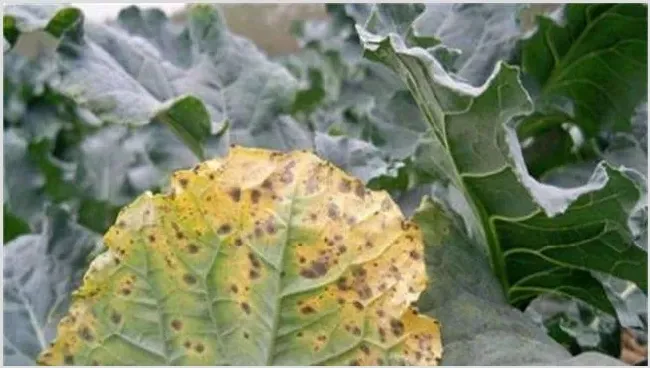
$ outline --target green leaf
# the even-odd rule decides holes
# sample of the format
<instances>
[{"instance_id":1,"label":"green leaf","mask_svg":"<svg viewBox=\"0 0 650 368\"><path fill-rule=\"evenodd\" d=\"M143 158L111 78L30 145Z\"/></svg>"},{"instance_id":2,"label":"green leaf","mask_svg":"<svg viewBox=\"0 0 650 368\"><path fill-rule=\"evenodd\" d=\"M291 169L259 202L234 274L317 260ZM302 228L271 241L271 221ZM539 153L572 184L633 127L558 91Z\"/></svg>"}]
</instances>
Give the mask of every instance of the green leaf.
<instances>
[{"instance_id":1,"label":"green leaf","mask_svg":"<svg viewBox=\"0 0 650 368\"><path fill-rule=\"evenodd\" d=\"M530 130L531 126L547 129L554 123L548 117L564 110L569 122L578 126L587 139L591 139L604 130L629 131L631 118L637 105L647 98L647 4L569 4L560 8L550 16L537 16L537 29L521 42L521 63L523 70L530 78L531 90L535 90L536 109L541 112L526 119L521 126L520 130ZM561 166L567 158L559 157L551 166ZM566 147L559 152L570 157ZM553 140L540 138L546 143ZM540 173L546 171L541 167Z\"/></svg>"},{"instance_id":2,"label":"green leaf","mask_svg":"<svg viewBox=\"0 0 650 368\"><path fill-rule=\"evenodd\" d=\"M445 204L426 198L422 203L412 219L421 227L425 244L427 268L431 281L418 302L421 311L440 320L444 335L443 341L444 352L442 365L581 365L596 362L600 365L619 365L619 361L601 354L584 354L571 358L568 352L548 336L524 314L509 305L502 292L500 282L495 276L481 245L466 237L463 220L452 214Z\"/></svg>"},{"instance_id":3,"label":"green leaf","mask_svg":"<svg viewBox=\"0 0 650 368\"><path fill-rule=\"evenodd\" d=\"M402 78L413 94L430 126L428 137L422 141L415 157L416 165L445 179L459 190L468 202L474 224L480 231L479 239L487 246L492 267L499 280L510 303L523 308L539 293L553 293L581 299L609 313L615 313L600 283L589 272L599 271L634 282L643 289L647 289L647 253L635 245L627 224L629 216L640 197L640 190L625 174L604 163L598 166L588 182L579 187L564 189L536 182L527 172L513 124L514 119L532 111L532 103L520 82L517 69L504 64L498 64L487 83L478 88L459 81L447 73L432 55L422 48L406 46L405 41L394 32L382 37L357 26L368 57L389 66Z\"/></svg>"},{"instance_id":4,"label":"green leaf","mask_svg":"<svg viewBox=\"0 0 650 368\"><path fill-rule=\"evenodd\" d=\"M201 100L191 96L186 96L170 101L169 107L163 109L153 118L162 122L171 128L192 151L199 159L204 159L203 144L206 137L210 134L211 124L210 117Z\"/></svg>"},{"instance_id":5,"label":"green leaf","mask_svg":"<svg viewBox=\"0 0 650 368\"><path fill-rule=\"evenodd\" d=\"M515 55L515 47L522 34L519 24L519 12L524 7L520 4L427 4L425 10L413 23L413 33L419 36L433 37L447 47L439 47L437 51L440 52L446 48L455 50L459 52L455 58L445 63L448 71L473 85L482 85L491 74L498 60L511 61Z\"/></svg>"},{"instance_id":6,"label":"green leaf","mask_svg":"<svg viewBox=\"0 0 650 368\"><path fill-rule=\"evenodd\" d=\"M4 365L34 365L38 354L56 334L56 326L69 306L71 293L79 284L87 266L87 257L95 247L97 235L76 224L67 211L58 207L50 207L46 213L47 217L41 233L20 236L4 246L4 293Z\"/></svg>"},{"instance_id":7,"label":"green leaf","mask_svg":"<svg viewBox=\"0 0 650 368\"><path fill-rule=\"evenodd\" d=\"M296 151L286 154L275 151L234 147L224 159L204 162L193 169L174 173L171 193L162 196L145 193L124 209L104 238L108 250L93 261L68 315L60 322L54 344L40 355L40 364L166 365L318 365L437 364L441 354L438 322L410 308L427 285L422 240L418 227L405 220L386 192L369 192L359 180L308 152Z\"/></svg>"},{"instance_id":8,"label":"green leaf","mask_svg":"<svg viewBox=\"0 0 650 368\"><path fill-rule=\"evenodd\" d=\"M29 224L19 217L12 214L5 204L3 207L3 237L4 245L6 245L12 240L20 235L29 233L30 229Z\"/></svg>"},{"instance_id":9,"label":"green leaf","mask_svg":"<svg viewBox=\"0 0 650 368\"><path fill-rule=\"evenodd\" d=\"M3 148L4 152L4 183L3 188L4 208L13 214L32 226L40 222L42 214L42 210L45 202L45 194L46 178L39 170L37 165L30 159L28 149L29 149L27 141L19 135L19 131L14 129L4 130Z\"/></svg>"}]
</instances>

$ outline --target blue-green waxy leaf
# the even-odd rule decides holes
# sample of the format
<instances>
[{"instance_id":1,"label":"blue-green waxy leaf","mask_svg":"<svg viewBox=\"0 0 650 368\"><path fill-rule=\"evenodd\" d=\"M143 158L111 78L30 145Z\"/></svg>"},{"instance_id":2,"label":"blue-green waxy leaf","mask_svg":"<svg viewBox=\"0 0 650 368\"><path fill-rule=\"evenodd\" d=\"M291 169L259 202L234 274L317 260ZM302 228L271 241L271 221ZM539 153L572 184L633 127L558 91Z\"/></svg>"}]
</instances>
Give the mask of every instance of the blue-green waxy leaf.
<instances>
[{"instance_id":1,"label":"blue-green waxy leaf","mask_svg":"<svg viewBox=\"0 0 650 368\"><path fill-rule=\"evenodd\" d=\"M518 310L509 305L502 291L500 283L493 273L481 245L467 237L462 221L444 203L425 198L412 218L422 229L426 252L427 272L432 276L429 285L418 302L420 311L440 319L443 330L444 353L442 365L468 365L621 365L619 360L601 354L587 353L572 357L564 347L555 342L529 318Z\"/></svg>"},{"instance_id":2,"label":"blue-green waxy leaf","mask_svg":"<svg viewBox=\"0 0 650 368\"><path fill-rule=\"evenodd\" d=\"M50 207L41 233L20 236L4 246L4 294L4 365L35 365L38 354L56 334L56 326L69 306L71 293L79 284L88 263L87 258L96 247L97 235L76 224L66 210L58 207Z\"/></svg>"},{"instance_id":3,"label":"blue-green waxy leaf","mask_svg":"<svg viewBox=\"0 0 650 368\"><path fill-rule=\"evenodd\" d=\"M476 87L459 80L447 72L441 63L428 51L419 47L410 47L400 35L390 32L385 35L376 34L357 25L367 58L380 62L394 70L409 88L430 126L428 137L422 141L416 155L416 165L439 176L459 189L469 203L472 216L489 251L491 264L510 302L523 307L538 294L549 292L579 298L611 314L615 312L599 281L589 271L598 271L634 282L645 290L647 286L647 253L634 244L628 225L628 218L641 196L639 188L625 173L605 163L599 165L585 184L574 188L561 188L538 182L527 171L515 130L515 119L532 111L532 102L520 81L518 68L499 63L484 85Z\"/></svg>"}]
</instances>

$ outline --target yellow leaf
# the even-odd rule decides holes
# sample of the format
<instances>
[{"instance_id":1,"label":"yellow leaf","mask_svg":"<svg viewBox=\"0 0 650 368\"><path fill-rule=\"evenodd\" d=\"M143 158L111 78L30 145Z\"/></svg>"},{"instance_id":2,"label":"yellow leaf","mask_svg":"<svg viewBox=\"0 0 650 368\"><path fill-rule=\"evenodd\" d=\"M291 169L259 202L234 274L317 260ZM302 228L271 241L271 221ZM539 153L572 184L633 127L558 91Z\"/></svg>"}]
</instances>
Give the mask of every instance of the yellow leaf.
<instances>
[{"instance_id":1,"label":"yellow leaf","mask_svg":"<svg viewBox=\"0 0 650 368\"><path fill-rule=\"evenodd\" d=\"M421 232L416 225L404 219L398 207L385 192L368 191L363 183L307 151L284 153L266 150L234 147L224 159L207 161L190 170L175 172L170 195L153 195L147 192L123 210L104 238L108 251L94 260L67 316L61 321L54 344L39 356L42 364L161 365L376 365L389 364L436 365L442 356L438 321L417 314L411 306L427 285Z\"/></svg>"}]
</instances>

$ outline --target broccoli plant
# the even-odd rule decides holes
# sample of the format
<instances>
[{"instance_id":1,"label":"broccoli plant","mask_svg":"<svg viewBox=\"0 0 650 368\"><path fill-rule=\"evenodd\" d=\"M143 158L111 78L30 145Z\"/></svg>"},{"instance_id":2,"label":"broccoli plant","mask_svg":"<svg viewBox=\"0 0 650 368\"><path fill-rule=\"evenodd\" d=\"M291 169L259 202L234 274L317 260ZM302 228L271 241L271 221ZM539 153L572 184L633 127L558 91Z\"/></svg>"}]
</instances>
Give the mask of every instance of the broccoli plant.
<instances>
[{"instance_id":1,"label":"broccoli plant","mask_svg":"<svg viewBox=\"0 0 650 368\"><path fill-rule=\"evenodd\" d=\"M619 364L621 329L647 335L647 6L643 4L574 4L553 7L552 12L518 4L328 4L328 19L297 22L291 27L301 47L296 53L269 58L250 41L230 32L218 6L190 5L182 21L172 21L160 10L126 7L114 21L89 23L78 8L65 6L7 5L4 18L4 300L4 363L10 365L55 364L181 365L306 364L367 365Z\"/></svg>"}]
</instances>

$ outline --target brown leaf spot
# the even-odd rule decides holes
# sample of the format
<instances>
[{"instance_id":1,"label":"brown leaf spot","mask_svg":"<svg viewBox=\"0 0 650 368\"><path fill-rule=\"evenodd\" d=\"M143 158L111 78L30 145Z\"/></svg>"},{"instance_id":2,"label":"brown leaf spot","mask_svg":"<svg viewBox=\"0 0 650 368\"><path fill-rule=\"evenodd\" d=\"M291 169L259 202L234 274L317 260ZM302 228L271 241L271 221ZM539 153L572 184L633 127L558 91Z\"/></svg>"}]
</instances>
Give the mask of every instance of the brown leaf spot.
<instances>
[{"instance_id":1,"label":"brown leaf spot","mask_svg":"<svg viewBox=\"0 0 650 368\"><path fill-rule=\"evenodd\" d=\"M192 254L196 254L197 253L199 249L197 245L196 244L190 243L187 247L188 252Z\"/></svg>"},{"instance_id":2,"label":"brown leaf spot","mask_svg":"<svg viewBox=\"0 0 650 368\"><path fill-rule=\"evenodd\" d=\"M338 247L338 249L340 253L340 254L344 254L347 250L347 247L346 247L342 245Z\"/></svg>"},{"instance_id":3,"label":"brown leaf spot","mask_svg":"<svg viewBox=\"0 0 650 368\"><path fill-rule=\"evenodd\" d=\"M300 310L301 313L306 314L312 314L316 312L314 308L310 306L303 306Z\"/></svg>"},{"instance_id":4,"label":"brown leaf spot","mask_svg":"<svg viewBox=\"0 0 650 368\"><path fill-rule=\"evenodd\" d=\"M260 268L261 266L260 262L259 261L255 255L251 252L249 252L248 255L249 260L254 268Z\"/></svg>"},{"instance_id":5,"label":"brown leaf spot","mask_svg":"<svg viewBox=\"0 0 650 368\"><path fill-rule=\"evenodd\" d=\"M240 305L242 309L246 314L250 314L251 313L251 309L250 305L246 302L242 302Z\"/></svg>"},{"instance_id":6,"label":"brown leaf spot","mask_svg":"<svg viewBox=\"0 0 650 368\"><path fill-rule=\"evenodd\" d=\"M354 301L353 304L355 308L359 310L363 310L364 308L363 304L362 303L358 301Z\"/></svg>"},{"instance_id":7,"label":"brown leaf spot","mask_svg":"<svg viewBox=\"0 0 650 368\"><path fill-rule=\"evenodd\" d=\"M154 243L156 241L156 237L153 235L149 235L148 238L151 243Z\"/></svg>"},{"instance_id":8,"label":"brown leaf spot","mask_svg":"<svg viewBox=\"0 0 650 368\"><path fill-rule=\"evenodd\" d=\"M182 329L183 325L181 321L176 319L175 319L171 322L171 326L174 330L178 331Z\"/></svg>"},{"instance_id":9,"label":"brown leaf spot","mask_svg":"<svg viewBox=\"0 0 650 368\"><path fill-rule=\"evenodd\" d=\"M83 326L78 332L79 337L86 341L91 342L94 340L94 337L91 331L87 326Z\"/></svg>"},{"instance_id":10,"label":"brown leaf spot","mask_svg":"<svg viewBox=\"0 0 650 368\"><path fill-rule=\"evenodd\" d=\"M116 311L112 311L110 318L111 320L114 324L118 324L121 322L122 318L121 314L120 314Z\"/></svg>"},{"instance_id":11,"label":"brown leaf spot","mask_svg":"<svg viewBox=\"0 0 650 368\"><path fill-rule=\"evenodd\" d=\"M232 200L236 202L239 202L241 198L241 189L237 187L236 187L229 189L228 193Z\"/></svg>"},{"instance_id":12,"label":"brown leaf spot","mask_svg":"<svg viewBox=\"0 0 650 368\"><path fill-rule=\"evenodd\" d=\"M249 335L246 331L245 333L244 331L243 336L245 339L249 339Z\"/></svg>"},{"instance_id":13,"label":"brown leaf spot","mask_svg":"<svg viewBox=\"0 0 650 368\"><path fill-rule=\"evenodd\" d=\"M357 336L361 335L361 330L358 326L354 326L352 329L351 333Z\"/></svg>"},{"instance_id":14,"label":"brown leaf spot","mask_svg":"<svg viewBox=\"0 0 650 368\"><path fill-rule=\"evenodd\" d=\"M231 225L229 224L224 224L220 226L217 232L220 235L225 235L229 233L232 229Z\"/></svg>"},{"instance_id":15,"label":"brown leaf spot","mask_svg":"<svg viewBox=\"0 0 650 368\"><path fill-rule=\"evenodd\" d=\"M352 188L352 184L350 180L346 179L342 179L340 183L339 182L339 187L338 187L341 192L346 193L350 192Z\"/></svg>"},{"instance_id":16,"label":"brown leaf spot","mask_svg":"<svg viewBox=\"0 0 650 368\"><path fill-rule=\"evenodd\" d=\"M196 283L197 281L196 277L193 275L189 274L185 274L183 277L184 282L188 284L188 285L192 285Z\"/></svg>"},{"instance_id":17,"label":"brown leaf spot","mask_svg":"<svg viewBox=\"0 0 650 368\"><path fill-rule=\"evenodd\" d=\"M338 218L340 214L340 211L338 206L334 203L330 202L328 205L327 213L329 218L333 220Z\"/></svg>"},{"instance_id":18,"label":"brown leaf spot","mask_svg":"<svg viewBox=\"0 0 650 368\"><path fill-rule=\"evenodd\" d=\"M259 190L255 189L253 189L250 194L251 200L253 204L258 204L261 197L261 193Z\"/></svg>"},{"instance_id":19,"label":"brown leaf spot","mask_svg":"<svg viewBox=\"0 0 650 368\"><path fill-rule=\"evenodd\" d=\"M362 183L359 181L357 181L356 184L355 189L355 193L360 199L364 199L365 195L365 190Z\"/></svg>"},{"instance_id":20,"label":"brown leaf spot","mask_svg":"<svg viewBox=\"0 0 650 368\"><path fill-rule=\"evenodd\" d=\"M267 233L271 235L275 234L277 231L276 225L275 225L274 221L270 218L266 221L265 228Z\"/></svg>"},{"instance_id":21,"label":"brown leaf spot","mask_svg":"<svg viewBox=\"0 0 650 368\"><path fill-rule=\"evenodd\" d=\"M272 183L268 178L264 180L261 185L263 189L272 190Z\"/></svg>"},{"instance_id":22,"label":"brown leaf spot","mask_svg":"<svg viewBox=\"0 0 650 368\"><path fill-rule=\"evenodd\" d=\"M237 292L238 294L238 289L237 285L233 284L232 284L230 288L231 291L236 294Z\"/></svg>"},{"instance_id":23,"label":"brown leaf spot","mask_svg":"<svg viewBox=\"0 0 650 368\"><path fill-rule=\"evenodd\" d=\"M409 253L409 255L412 259L417 260L421 259L420 258L420 254L415 250L411 250Z\"/></svg>"},{"instance_id":24,"label":"brown leaf spot","mask_svg":"<svg viewBox=\"0 0 650 368\"><path fill-rule=\"evenodd\" d=\"M404 331L404 327L403 323L400 320L393 318L390 321L391 330L396 337L398 337L402 335Z\"/></svg>"},{"instance_id":25,"label":"brown leaf spot","mask_svg":"<svg viewBox=\"0 0 650 368\"><path fill-rule=\"evenodd\" d=\"M122 294L126 296L130 295L131 291L129 288L122 288L121 291Z\"/></svg>"},{"instance_id":26,"label":"brown leaf spot","mask_svg":"<svg viewBox=\"0 0 650 368\"><path fill-rule=\"evenodd\" d=\"M361 344L360 347L361 351L366 355L370 355L370 351L369 347L365 344Z\"/></svg>"},{"instance_id":27,"label":"brown leaf spot","mask_svg":"<svg viewBox=\"0 0 650 368\"><path fill-rule=\"evenodd\" d=\"M204 345L201 343L197 343L194 348L197 353L202 353L205 349Z\"/></svg>"},{"instance_id":28,"label":"brown leaf spot","mask_svg":"<svg viewBox=\"0 0 650 368\"><path fill-rule=\"evenodd\" d=\"M187 340L184 343L184 347L189 349L191 346L191 342Z\"/></svg>"},{"instance_id":29,"label":"brown leaf spot","mask_svg":"<svg viewBox=\"0 0 650 368\"><path fill-rule=\"evenodd\" d=\"M310 267L301 269L300 275L306 278L312 279L320 277L327 273L327 265L320 261L312 261Z\"/></svg>"},{"instance_id":30,"label":"brown leaf spot","mask_svg":"<svg viewBox=\"0 0 650 368\"><path fill-rule=\"evenodd\" d=\"M181 178L179 181L180 185L184 188L186 188L188 184L188 180L185 178Z\"/></svg>"},{"instance_id":31,"label":"brown leaf spot","mask_svg":"<svg viewBox=\"0 0 650 368\"><path fill-rule=\"evenodd\" d=\"M253 280L254 280L260 277L260 273L254 269L251 269L249 272L249 278Z\"/></svg>"},{"instance_id":32,"label":"brown leaf spot","mask_svg":"<svg viewBox=\"0 0 650 368\"><path fill-rule=\"evenodd\" d=\"M234 241L235 246L239 247L242 246L243 242L242 242L241 238L239 238L235 239L235 243Z\"/></svg>"},{"instance_id":33,"label":"brown leaf spot","mask_svg":"<svg viewBox=\"0 0 650 368\"><path fill-rule=\"evenodd\" d=\"M317 340L323 342L327 340L327 337L324 335L319 335L317 338Z\"/></svg>"}]
</instances>

